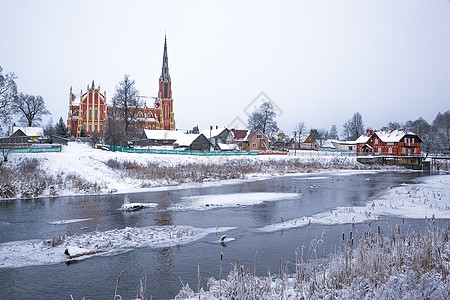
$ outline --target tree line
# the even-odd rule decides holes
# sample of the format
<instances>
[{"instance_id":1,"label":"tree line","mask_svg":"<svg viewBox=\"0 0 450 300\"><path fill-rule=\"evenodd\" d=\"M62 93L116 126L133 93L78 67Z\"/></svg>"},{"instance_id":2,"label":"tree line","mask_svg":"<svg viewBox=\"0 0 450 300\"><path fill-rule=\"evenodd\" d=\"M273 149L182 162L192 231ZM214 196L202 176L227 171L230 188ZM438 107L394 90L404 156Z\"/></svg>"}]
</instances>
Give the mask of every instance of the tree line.
<instances>
[{"instance_id":1,"label":"tree line","mask_svg":"<svg viewBox=\"0 0 450 300\"><path fill-rule=\"evenodd\" d=\"M384 131L399 130L403 130L417 134L421 138L423 152L430 153L435 153L450 154L450 109L443 113L439 112L431 124L422 118L401 123L394 121L379 129ZM278 135L280 131L276 119L276 113L273 106L270 102L265 102L258 108L253 111L248 118L248 129L260 130L269 137L272 142L276 143L285 138ZM322 146L325 141L329 139L339 140L339 136L336 124L332 125L330 130L315 128L311 128L308 130L304 122L299 122L294 126L293 133L293 138L295 143L300 144L302 138L306 134L310 135ZM348 141L355 141L359 137L365 133L365 126L361 114L357 112L342 125L342 132L341 139Z\"/></svg>"}]
</instances>

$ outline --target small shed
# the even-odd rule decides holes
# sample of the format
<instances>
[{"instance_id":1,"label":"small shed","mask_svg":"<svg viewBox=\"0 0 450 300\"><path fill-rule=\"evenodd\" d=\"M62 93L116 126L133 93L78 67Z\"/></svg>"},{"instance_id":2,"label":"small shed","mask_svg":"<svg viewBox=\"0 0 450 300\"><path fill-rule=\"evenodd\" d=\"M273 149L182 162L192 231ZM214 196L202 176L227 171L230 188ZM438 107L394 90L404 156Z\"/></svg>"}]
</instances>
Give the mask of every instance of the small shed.
<instances>
[{"instance_id":1,"label":"small shed","mask_svg":"<svg viewBox=\"0 0 450 300\"><path fill-rule=\"evenodd\" d=\"M168 146L173 145L176 140L180 138L184 135L184 133L180 131L166 130L149 130L145 129L144 132L145 136L148 141L148 145L151 146Z\"/></svg>"},{"instance_id":2,"label":"small shed","mask_svg":"<svg viewBox=\"0 0 450 300\"><path fill-rule=\"evenodd\" d=\"M33 142L38 142L38 140L44 137L44 131L42 127L18 127L14 126L13 128L12 126L12 134L8 137L21 137L25 136L30 140Z\"/></svg>"}]
</instances>

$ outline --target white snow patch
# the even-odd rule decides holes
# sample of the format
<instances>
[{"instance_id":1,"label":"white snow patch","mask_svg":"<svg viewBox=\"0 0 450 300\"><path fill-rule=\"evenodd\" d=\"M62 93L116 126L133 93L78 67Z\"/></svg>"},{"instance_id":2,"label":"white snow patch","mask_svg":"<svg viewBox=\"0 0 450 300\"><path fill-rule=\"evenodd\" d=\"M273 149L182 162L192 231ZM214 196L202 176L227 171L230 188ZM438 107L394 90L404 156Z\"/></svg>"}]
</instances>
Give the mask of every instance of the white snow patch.
<instances>
[{"instance_id":1,"label":"white snow patch","mask_svg":"<svg viewBox=\"0 0 450 300\"><path fill-rule=\"evenodd\" d=\"M269 201L273 201L288 200L300 197L302 195L295 193L235 193L231 194L208 195L184 197L182 201L173 208L175 210L206 210L221 207L228 207L247 206L254 205Z\"/></svg>"},{"instance_id":2,"label":"white snow patch","mask_svg":"<svg viewBox=\"0 0 450 300\"><path fill-rule=\"evenodd\" d=\"M313 224L323 224L327 225L353 223L359 223L371 220L375 220L382 216L393 216L416 219L431 218L450 219L450 175L439 175L425 178L422 183L410 185L402 185L396 188L391 189L374 201L368 202L365 206L347 207L340 207L323 212L310 216L305 216L284 221L280 223L272 224L260 228L259 231L270 232L291 228L295 228Z\"/></svg>"},{"instance_id":3,"label":"white snow patch","mask_svg":"<svg viewBox=\"0 0 450 300\"><path fill-rule=\"evenodd\" d=\"M73 223L81 222L93 219L94 218L85 218L83 219L74 219L64 220L60 220L49 222L49 224L54 225L62 225L66 224Z\"/></svg>"},{"instance_id":4,"label":"white snow patch","mask_svg":"<svg viewBox=\"0 0 450 300\"><path fill-rule=\"evenodd\" d=\"M110 255L125 251L133 248L146 247L158 248L186 244L203 238L212 233L219 233L234 229L234 227L200 228L188 226L152 226L140 228L129 228L119 229L102 232L94 232L70 236L66 236L60 245L51 248L51 241L33 240L8 242L0 244L0 268L12 268L41 265L61 263L68 260L68 256L64 254L67 250L77 254L93 251L99 252L103 255ZM82 260L93 256L92 255L80 257Z\"/></svg>"}]
</instances>

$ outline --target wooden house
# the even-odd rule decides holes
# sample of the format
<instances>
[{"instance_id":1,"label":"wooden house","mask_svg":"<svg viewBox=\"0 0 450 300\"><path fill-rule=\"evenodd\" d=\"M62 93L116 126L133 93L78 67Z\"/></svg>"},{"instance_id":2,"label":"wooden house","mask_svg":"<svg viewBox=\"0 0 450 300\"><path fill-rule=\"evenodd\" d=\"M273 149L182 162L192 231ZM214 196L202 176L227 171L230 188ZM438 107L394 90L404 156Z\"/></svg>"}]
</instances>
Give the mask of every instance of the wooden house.
<instances>
[{"instance_id":1,"label":"wooden house","mask_svg":"<svg viewBox=\"0 0 450 300\"><path fill-rule=\"evenodd\" d=\"M173 144L175 149L176 148L180 148L192 151L194 150L199 151L207 151L211 150L211 142L202 134L184 134L178 138Z\"/></svg>"},{"instance_id":2,"label":"wooden house","mask_svg":"<svg viewBox=\"0 0 450 300\"><path fill-rule=\"evenodd\" d=\"M13 128L12 126L12 134L8 137L21 137L26 136L30 142L37 142L44 137L44 132L43 128L39 127L18 127L14 126Z\"/></svg>"},{"instance_id":3,"label":"wooden house","mask_svg":"<svg viewBox=\"0 0 450 300\"><path fill-rule=\"evenodd\" d=\"M183 136L185 134L184 133L180 131L166 130L149 130L145 129L144 132L145 137L148 141L148 145L151 146L172 146L176 140Z\"/></svg>"},{"instance_id":4,"label":"wooden house","mask_svg":"<svg viewBox=\"0 0 450 300\"><path fill-rule=\"evenodd\" d=\"M319 146L318 142L317 142L311 134L303 134L299 136L301 137L295 136L291 137L288 144L289 144L289 148L301 150L318 150Z\"/></svg>"},{"instance_id":5,"label":"wooden house","mask_svg":"<svg viewBox=\"0 0 450 300\"><path fill-rule=\"evenodd\" d=\"M255 150L260 151L265 151L269 150L269 141L266 135L260 130L240 130L232 129L231 131L233 135L233 143L238 145L239 150L244 151L253 151Z\"/></svg>"},{"instance_id":6,"label":"wooden house","mask_svg":"<svg viewBox=\"0 0 450 300\"><path fill-rule=\"evenodd\" d=\"M401 130L383 131L377 131L367 130L366 133L359 137L356 141L357 151L357 155L371 155L394 156L420 156L421 152L421 139L414 133Z\"/></svg>"},{"instance_id":7,"label":"wooden house","mask_svg":"<svg viewBox=\"0 0 450 300\"><path fill-rule=\"evenodd\" d=\"M211 126L210 129L203 130L201 133L210 140L211 144L213 145L215 149L219 149L219 144L223 144L232 143L233 140L233 136L230 130L226 128L216 126L215 128Z\"/></svg>"}]
</instances>

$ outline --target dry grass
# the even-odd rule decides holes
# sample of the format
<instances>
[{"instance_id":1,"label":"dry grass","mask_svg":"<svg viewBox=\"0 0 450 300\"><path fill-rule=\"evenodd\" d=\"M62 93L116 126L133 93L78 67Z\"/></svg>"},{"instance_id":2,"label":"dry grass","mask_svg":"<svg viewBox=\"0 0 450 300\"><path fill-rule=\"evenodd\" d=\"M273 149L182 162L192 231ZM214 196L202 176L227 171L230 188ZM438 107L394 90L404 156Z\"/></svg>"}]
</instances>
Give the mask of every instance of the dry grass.
<instances>
[{"instance_id":1,"label":"dry grass","mask_svg":"<svg viewBox=\"0 0 450 300\"><path fill-rule=\"evenodd\" d=\"M396 225L388 236L383 236L378 228L376 233L366 232L356 239L351 233L341 249L327 259L317 259L322 249L323 239L313 240L307 255L303 248L296 251L295 274L288 274L288 263L281 262L278 274L274 276L258 277L239 263L235 264L226 279L209 278L208 283L208 292L201 289L196 294L186 283L174 299L201 299L205 300L222 299L365 299L450 299L450 282L449 278L450 264L450 231L448 225L439 227L430 221L423 232L417 231L410 233L402 232L401 227Z\"/></svg>"},{"instance_id":2,"label":"dry grass","mask_svg":"<svg viewBox=\"0 0 450 300\"><path fill-rule=\"evenodd\" d=\"M302 159L273 160L237 159L233 160L231 159L223 163L194 163L180 164L172 166L164 166L160 165L156 162L149 162L146 164L141 164L134 161L120 161L116 159L110 159L104 163L115 171L121 172L122 176L143 180L159 180L163 179L173 183L196 182L202 182L208 180L244 179L247 175L254 174L277 174L298 173L311 172L320 170L337 169L360 169L365 167L357 163L348 163L345 157L337 157L327 161L312 158L306 161Z\"/></svg>"},{"instance_id":3,"label":"dry grass","mask_svg":"<svg viewBox=\"0 0 450 300\"><path fill-rule=\"evenodd\" d=\"M96 183L91 183L75 174L49 174L40 168L40 163L39 159L33 158L23 158L14 168L0 167L0 198L34 198L42 196L57 196L61 190L66 190L75 191L79 193L100 193L101 187Z\"/></svg>"}]
</instances>

